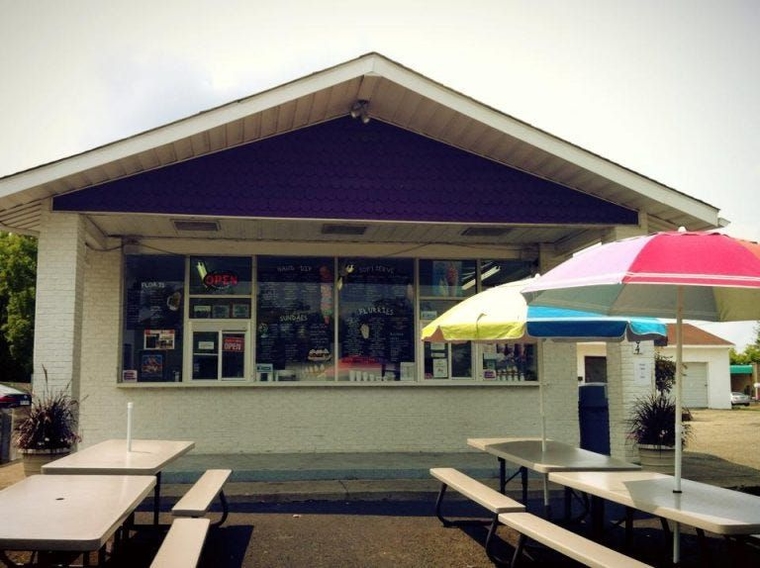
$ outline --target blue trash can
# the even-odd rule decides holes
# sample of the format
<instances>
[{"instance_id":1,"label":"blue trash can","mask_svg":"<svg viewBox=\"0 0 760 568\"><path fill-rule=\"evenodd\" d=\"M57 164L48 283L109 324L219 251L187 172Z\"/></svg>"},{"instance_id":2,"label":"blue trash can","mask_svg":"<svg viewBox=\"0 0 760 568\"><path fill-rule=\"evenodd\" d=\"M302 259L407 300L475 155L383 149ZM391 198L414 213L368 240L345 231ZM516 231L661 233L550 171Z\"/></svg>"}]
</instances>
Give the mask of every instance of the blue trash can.
<instances>
[{"instance_id":1,"label":"blue trash can","mask_svg":"<svg viewBox=\"0 0 760 568\"><path fill-rule=\"evenodd\" d=\"M608 455L610 454L609 422L609 412L606 388L606 383L587 383L579 385L579 410L580 444L581 448L598 453Z\"/></svg>"}]
</instances>

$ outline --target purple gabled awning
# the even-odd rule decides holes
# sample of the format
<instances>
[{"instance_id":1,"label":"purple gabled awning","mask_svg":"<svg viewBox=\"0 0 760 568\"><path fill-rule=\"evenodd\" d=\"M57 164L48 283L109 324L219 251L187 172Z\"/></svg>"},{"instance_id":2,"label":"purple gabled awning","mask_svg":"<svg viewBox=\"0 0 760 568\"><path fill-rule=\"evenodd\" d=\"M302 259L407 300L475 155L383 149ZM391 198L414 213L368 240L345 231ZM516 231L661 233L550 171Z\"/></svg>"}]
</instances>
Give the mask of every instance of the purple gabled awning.
<instances>
[{"instance_id":1,"label":"purple gabled awning","mask_svg":"<svg viewBox=\"0 0 760 568\"><path fill-rule=\"evenodd\" d=\"M458 149L377 120L366 123L346 117L285 134L56 197L53 206L58 211L109 212L246 217L480 223L556 224L560 223L637 224L637 212Z\"/></svg>"}]
</instances>

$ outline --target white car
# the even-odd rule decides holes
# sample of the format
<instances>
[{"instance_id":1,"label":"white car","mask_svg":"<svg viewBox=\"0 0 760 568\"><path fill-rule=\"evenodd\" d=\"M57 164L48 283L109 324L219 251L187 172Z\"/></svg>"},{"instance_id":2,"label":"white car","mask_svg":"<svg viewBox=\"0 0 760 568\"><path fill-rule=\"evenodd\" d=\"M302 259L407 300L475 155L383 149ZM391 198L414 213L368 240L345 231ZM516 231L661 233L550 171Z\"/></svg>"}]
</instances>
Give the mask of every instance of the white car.
<instances>
[{"instance_id":1,"label":"white car","mask_svg":"<svg viewBox=\"0 0 760 568\"><path fill-rule=\"evenodd\" d=\"M731 406L749 406L751 401L750 397L746 394L739 392L731 392Z\"/></svg>"},{"instance_id":2,"label":"white car","mask_svg":"<svg viewBox=\"0 0 760 568\"><path fill-rule=\"evenodd\" d=\"M31 406L31 395L27 392L22 391L9 386L8 385L0 384L0 408L10 408L22 406Z\"/></svg>"}]
</instances>

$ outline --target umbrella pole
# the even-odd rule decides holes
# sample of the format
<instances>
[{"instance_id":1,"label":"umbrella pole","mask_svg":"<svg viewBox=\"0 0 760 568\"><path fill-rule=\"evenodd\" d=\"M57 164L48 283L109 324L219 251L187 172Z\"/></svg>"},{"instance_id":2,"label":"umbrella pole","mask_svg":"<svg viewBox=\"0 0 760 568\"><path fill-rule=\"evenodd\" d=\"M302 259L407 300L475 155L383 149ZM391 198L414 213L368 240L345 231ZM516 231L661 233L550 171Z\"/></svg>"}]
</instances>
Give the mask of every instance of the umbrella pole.
<instances>
[{"instance_id":1,"label":"umbrella pole","mask_svg":"<svg viewBox=\"0 0 760 568\"><path fill-rule=\"evenodd\" d=\"M546 428L546 421L544 405L544 391L545 387L544 382L544 378L541 378L539 385L539 394L540 402L539 400L540 413L541 440L542 444L541 448L543 454L546 450L547 441Z\"/></svg>"},{"instance_id":2,"label":"umbrella pole","mask_svg":"<svg viewBox=\"0 0 760 568\"><path fill-rule=\"evenodd\" d=\"M676 290L676 364L675 387L676 391L675 398L675 444L674 493L681 493L682 457L682 394L683 368L682 353L683 341L682 337L683 317L683 287L679 285ZM680 560L680 526L677 522L673 531L673 564L677 565Z\"/></svg>"},{"instance_id":3,"label":"umbrella pole","mask_svg":"<svg viewBox=\"0 0 760 568\"><path fill-rule=\"evenodd\" d=\"M682 456L682 391L683 371L682 350L683 346L682 331L683 307L683 287L678 285L677 290L676 327L676 377L675 386L676 390L675 397L675 478L674 493L681 493Z\"/></svg>"},{"instance_id":4,"label":"umbrella pole","mask_svg":"<svg viewBox=\"0 0 760 568\"><path fill-rule=\"evenodd\" d=\"M541 430L542 456L546 451L547 442L546 429L546 421L544 405L545 376L541 375L539 382L539 399ZM550 505L548 485L548 474L544 474L543 485L543 492L545 515L546 518L550 518Z\"/></svg>"}]
</instances>

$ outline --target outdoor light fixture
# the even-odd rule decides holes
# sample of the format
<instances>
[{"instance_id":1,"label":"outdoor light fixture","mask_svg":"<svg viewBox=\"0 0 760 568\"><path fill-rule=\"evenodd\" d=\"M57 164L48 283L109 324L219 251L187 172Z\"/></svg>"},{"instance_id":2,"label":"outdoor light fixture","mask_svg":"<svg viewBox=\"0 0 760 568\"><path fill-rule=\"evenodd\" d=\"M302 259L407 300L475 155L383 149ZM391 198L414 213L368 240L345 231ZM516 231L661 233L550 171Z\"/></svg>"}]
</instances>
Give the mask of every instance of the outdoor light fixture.
<instances>
[{"instance_id":1,"label":"outdoor light fixture","mask_svg":"<svg viewBox=\"0 0 760 568\"><path fill-rule=\"evenodd\" d=\"M140 251L140 244L137 239L132 237L128 237L123 239L122 244L122 251L124 255L138 254Z\"/></svg>"},{"instance_id":2,"label":"outdoor light fixture","mask_svg":"<svg viewBox=\"0 0 760 568\"><path fill-rule=\"evenodd\" d=\"M352 105L350 113L351 117L355 119L360 117L362 124L367 124L370 120L368 112L368 107L369 101L365 100L358 100Z\"/></svg>"}]
</instances>

